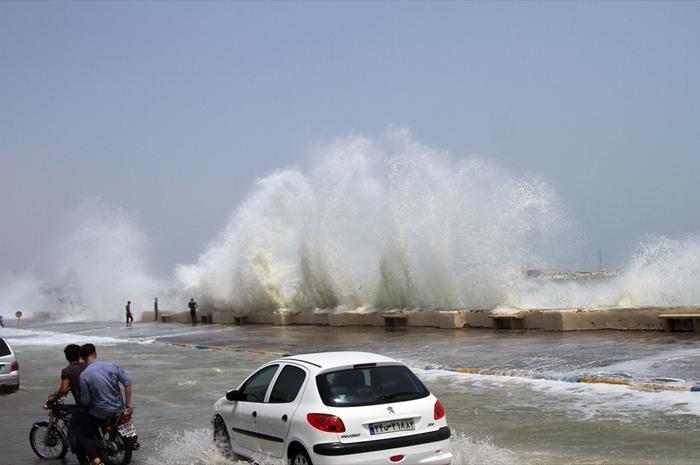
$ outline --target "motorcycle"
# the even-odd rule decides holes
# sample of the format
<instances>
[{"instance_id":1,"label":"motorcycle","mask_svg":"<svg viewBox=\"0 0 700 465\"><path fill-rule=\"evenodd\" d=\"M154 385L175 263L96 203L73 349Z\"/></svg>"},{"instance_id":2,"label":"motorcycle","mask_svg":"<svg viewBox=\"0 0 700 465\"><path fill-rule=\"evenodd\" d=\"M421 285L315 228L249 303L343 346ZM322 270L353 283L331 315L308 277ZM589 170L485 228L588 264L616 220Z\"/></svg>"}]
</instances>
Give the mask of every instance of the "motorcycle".
<instances>
[{"instance_id":1,"label":"motorcycle","mask_svg":"<svg viewBox=\"0 0 700 465\"><path fill-rule=\"evenodd\" d=\"M132 420L132 411L124 410L110 418L104 427L99 427L91 437L92 445L99 451L102 462L107 465L129 465L134 451L139 449L138 438ZM35 422L32 426L29 437L31 446L36 455L43 459L63 459L71 448L67 436L68 427L71 420L71 411L60 402L47 402L43 408L48 411L48 421L44 420Z\"/></svg>"}]
</instances>

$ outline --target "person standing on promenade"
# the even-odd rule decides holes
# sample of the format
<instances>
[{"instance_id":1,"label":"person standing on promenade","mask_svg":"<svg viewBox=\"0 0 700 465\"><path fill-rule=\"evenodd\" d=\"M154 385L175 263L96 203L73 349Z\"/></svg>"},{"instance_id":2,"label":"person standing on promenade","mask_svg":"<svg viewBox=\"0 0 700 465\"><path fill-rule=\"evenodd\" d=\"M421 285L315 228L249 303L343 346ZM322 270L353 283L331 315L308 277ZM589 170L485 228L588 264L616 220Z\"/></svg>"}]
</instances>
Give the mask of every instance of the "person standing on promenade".
<instances>
[{"instance_id":1,"label":"person standing on promenade","mask_svg":"<svg viewBox=\"0 0 700 465\"><path fill-rule=\"evenodd\" d=\"M159 309L158 305L159 305L157 296L154 299L154 317L155 321L158 321L158 315Z\"/></svg>"},{"instance_id":2,"label":"person standing on promenade","mask_svg":"<svg viewBox=\"0 0 700 465\"><path fill-rule=\"evenodd\" d=\"M188 304L192 321L192 324L197 324L197 318L196 311L198 307L198 305L193 298L191 298Z\"/></svg>"},{"instance_id":3,"label":"person standing on promenade","mask_svg":"<svg viewBox=\"0 0 700 465\"><path fill-rule=\"evenodd\" d=\"M128 327L132 326L134 320L133 315L131 311L131 303L132 302L128 301L125 308L126 312L126 326Z\"/></svg>"}]
</instances>

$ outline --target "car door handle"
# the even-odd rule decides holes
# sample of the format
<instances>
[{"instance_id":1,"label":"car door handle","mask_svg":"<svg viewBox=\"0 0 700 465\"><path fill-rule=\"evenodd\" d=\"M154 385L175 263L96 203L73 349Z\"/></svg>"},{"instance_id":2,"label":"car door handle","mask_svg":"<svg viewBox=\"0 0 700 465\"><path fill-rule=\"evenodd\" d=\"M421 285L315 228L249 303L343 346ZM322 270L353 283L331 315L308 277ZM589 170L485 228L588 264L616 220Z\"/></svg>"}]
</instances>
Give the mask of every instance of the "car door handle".
<instances>
[{"instance_id":1,"label":"car door handle","mask_svg":"<svg viewBox=\"0 0 700 465\"><path fill-rule=\"evenodd\" d=\"M255 419L257 417L257 413L258 412L254 411L253 410L252 415Z\"/></svg>"},{"instance_id":2,"label":"car door handle","mask_svg":"<svg viewBox=\"0 0 700 465\"><path fill-rule=\"evenodd\" d=\"M281 418L283 422L286 422L288 420L288 416L286 414L281 417Z\"/></svg>"}]
</instances>

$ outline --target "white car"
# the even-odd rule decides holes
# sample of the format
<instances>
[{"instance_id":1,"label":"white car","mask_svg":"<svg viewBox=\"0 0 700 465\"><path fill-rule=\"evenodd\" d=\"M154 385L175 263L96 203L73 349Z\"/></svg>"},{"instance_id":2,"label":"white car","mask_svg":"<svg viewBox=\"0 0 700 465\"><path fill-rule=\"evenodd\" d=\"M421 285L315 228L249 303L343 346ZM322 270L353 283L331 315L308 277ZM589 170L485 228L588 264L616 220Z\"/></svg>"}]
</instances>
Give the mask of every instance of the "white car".
<instances>
[{"instance_id":1,"label":"white car","mask_svg":"<svg viewBox=\"0 0 700 465\"><path fill-rule=\"evenodd\" d=\"M20 383L19 366L15 355L12 349L4 338L0 338L0 388L8 388L11 390L18 390Z\"/></svg>"},{"instance_id":2,"label":"white car","mask_svg":"<svg viewBox=\"0 0 700 465\"><path fill-rule=\"evenodd\" d=\"M422 464L451 465L450 431L443 406L407 366L393 359L375 354L359 352L328 352L289 356L267 363L251 375L237 388L215 403L213 423L215 441L222 451L246 459L267 457L292 465L356 464L365 465L398 463L404 465Z\"/></svg>"}]
</instances>

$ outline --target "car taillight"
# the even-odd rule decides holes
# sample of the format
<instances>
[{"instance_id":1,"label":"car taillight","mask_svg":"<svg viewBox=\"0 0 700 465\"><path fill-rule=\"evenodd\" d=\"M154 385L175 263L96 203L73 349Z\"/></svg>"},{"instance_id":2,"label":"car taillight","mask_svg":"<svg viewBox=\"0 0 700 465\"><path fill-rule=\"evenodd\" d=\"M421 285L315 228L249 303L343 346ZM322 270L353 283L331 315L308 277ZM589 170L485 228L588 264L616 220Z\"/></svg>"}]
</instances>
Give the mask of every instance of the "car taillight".
<instances>
[{"instance_id":1,"label":"car taillight","mask_svg":"<svg viewBox=\"0 0 700 465\"><path fill-rule=\"evenodd\" d=\"M17 361L13 361L11 365L11 371L18 371L19 369L19 365Z\"/></svg>"},{"instance_id":2,"label":"car taillight","mask_svg":"<svg viewBox=\"0 0 700 465\"><path fill-rule=\"evenodd\" d=\"M443 406L439 400L436 400L436 402L434 406L434 420L438 420L444 417L445 415L445 410Z\"/></svg>"},{"instance_id":3,"label":"car taillight","mask_svg":"<svg viewBox=\"0 0 700 465\"><path fill-rule=\"evenodd\" d=\"M346 431L343 421L338 417L334 415L317 413L311 413L307 415L307 420L309 424L320 431L334 433L341 433Z\"/></svg>"},{"instance_id":4,"label":"car taillight","mask_svg":"<svg viewBox=\"0 0 700 465\"><path fill-rule=\"evenodd\" d=\"M404 455L393 455L395 456L391 456L389 460L392 462L399 462L404 459Z\"/></svg>"}]
</instances>

